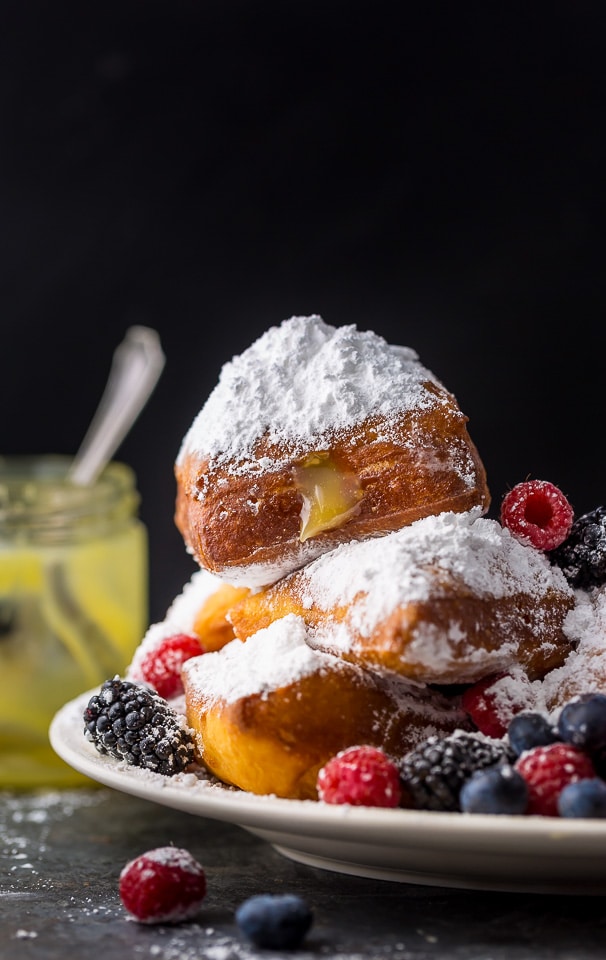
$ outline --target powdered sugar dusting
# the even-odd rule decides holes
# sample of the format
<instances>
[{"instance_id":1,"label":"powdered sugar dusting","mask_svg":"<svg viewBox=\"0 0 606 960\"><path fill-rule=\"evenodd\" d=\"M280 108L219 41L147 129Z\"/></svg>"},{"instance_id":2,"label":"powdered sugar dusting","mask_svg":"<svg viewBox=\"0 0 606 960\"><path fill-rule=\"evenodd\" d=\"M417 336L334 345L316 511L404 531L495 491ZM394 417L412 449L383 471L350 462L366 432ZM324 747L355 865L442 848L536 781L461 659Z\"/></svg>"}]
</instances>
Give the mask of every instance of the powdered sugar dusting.
<instances>
[{"instance_id":1,"label":"powdered sugar dusting","mask_svg":"<svg viewBox=\"0 0 606 960\"><path fill-rule=\"evenodd\" d=\"M134 683L144 681L141 671L141 665L147 654L156 649L167 637L180 633L192 633L196 616L204 601L214 593L224 582L206 570L201 569L196 571L170 606L163 621L150 625L140 644L136 649L131 662L126 671L125 677Z\"/></svg>"},{"instance_id":2,"label":"powdered sugar dusting","mask_svg":"<svg viewBox=\"0 0 606 960\"><path fill-rule=\"evenodd\" d=\"M481 597L503 598L520 592L540 600L548 587L554 587L563 594L573 595L560 569L551 566L544 554L516 540L496 521L481 517L479 507L464 513L448 512L422 519L394 533L369 541L344 544L314 561L299 575L301 595L306 606L316 605L325 610L350 604L360 594L365 595L352 606L350 624L363 635L369 635L377 624L399 605L449 593L454 583Z\"/></svg>"},{"instance_id":3,"label":"powdered sugar dusting","mask_svg":"<svg viewBox=\"0 0 606 960\"><path fill-rule=\"evenodd\" d=\"M220 700L230 703L247 696L267 693L330 666L333 670L338 662L331 656L313 649L308 642L308 629L303 619L294 614L290 614L259 631L245 642L234 640L218 651L192 658L182 667L191 691L199 691L206 702L211 703Z\"/></svg>"},{"instance_id":4,"label":"powdered sugar dusting","mask_svg":"<svg viewBox=\"0 0 606 960\"><path fill-rule=\"evenodd\" d=\"M374 332L360 332L354 324L336 328L328 325L317 315L297 316L269 329L243 353L224 365L218 383L186 434L177 458L178 463L188 454L201 454L222 463L252 455L256 441L264 435L288 448L290 454L311 449L321 443L328 429L335 431L345 430L373 415L389 418L408 409L420 409L435 405L440 400L423 385L428 380L441 387L435 376L420 363L417 354L407 347L390 345ZM258 464L256 469L268 469L272 464Z\"/></svg>"},{"instance_id":5,"label":"powdered sugar dusting","mask_svg":"<svg viewBox=\"0 0 606 960\"><path fill-rule=\"evenodd\" d=\"M561 708L567 700L580 695L598 691L603 692L606 688L606 586L586 593L579 590L576 594L577 604L568 614L563 629L575 644L575 648L569 655L563 666L550 672L541 683L539 707L554 710Z\"/></svg>"}]
</instances>

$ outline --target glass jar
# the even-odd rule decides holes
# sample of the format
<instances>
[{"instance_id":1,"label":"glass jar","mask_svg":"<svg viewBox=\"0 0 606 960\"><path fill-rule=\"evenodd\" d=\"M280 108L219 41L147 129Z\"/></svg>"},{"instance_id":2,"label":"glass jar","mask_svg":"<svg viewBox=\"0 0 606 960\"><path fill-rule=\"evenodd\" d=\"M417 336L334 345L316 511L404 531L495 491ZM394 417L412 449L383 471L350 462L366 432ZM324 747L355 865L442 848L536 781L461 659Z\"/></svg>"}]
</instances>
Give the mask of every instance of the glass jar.
<instances>
[{"instance_id":1,"label":"glass jar","mask_svg":"<svg viewBox=\"0 0 606 960\"><path fill-rule=\"evenodd\" d=\"M96 483L88 487L76 486L66 480L70 459L56 456L0 457L0 788L74 785L85 780L55 755L48 740L48 727L55 712L69 700L124 671L146 628L148 612L148 553L146 529L138 518L139 498L132 469L121 463L110 463Z\"/></svg>"}]
</instances>

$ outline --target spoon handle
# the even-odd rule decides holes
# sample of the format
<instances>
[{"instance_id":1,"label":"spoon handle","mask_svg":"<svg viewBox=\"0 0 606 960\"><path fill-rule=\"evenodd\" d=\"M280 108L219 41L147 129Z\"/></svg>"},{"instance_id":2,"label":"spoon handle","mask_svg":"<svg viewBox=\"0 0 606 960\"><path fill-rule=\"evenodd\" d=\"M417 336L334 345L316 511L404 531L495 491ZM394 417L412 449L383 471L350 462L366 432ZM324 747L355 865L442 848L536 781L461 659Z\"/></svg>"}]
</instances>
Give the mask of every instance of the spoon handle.
<instances>
[{"instance_id":1,"label":"spoon handle","mask_svg":"<svg viewBox=\"0 0 606 960\"><path fill-rule=\"evenodd\" d=\"M137 325L129 328L123 341L115 350L107 385L89 428L68 472L68 478L73 484L85 486L93 483L112 457L141 411L155 387L165 364L165 359L156 330Z\"/></svg>"}]
</instances>

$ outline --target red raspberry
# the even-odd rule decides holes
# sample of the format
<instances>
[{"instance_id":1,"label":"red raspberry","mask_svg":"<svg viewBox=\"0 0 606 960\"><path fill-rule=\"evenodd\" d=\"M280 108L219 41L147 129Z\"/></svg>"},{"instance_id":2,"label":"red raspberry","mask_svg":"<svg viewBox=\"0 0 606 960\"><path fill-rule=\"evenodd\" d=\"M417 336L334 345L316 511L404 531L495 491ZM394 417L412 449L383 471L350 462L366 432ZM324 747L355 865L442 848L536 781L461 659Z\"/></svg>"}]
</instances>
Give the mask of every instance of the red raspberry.
<instances>
[{"instance_id":1,"label":"red raspberry","mask_svg":"<svg viewBox=\"0 0 606 960\"><path fill-rule=\"evenodd\" d=\"M503 737L513 716L520 711L529 707L529 703L525 695L525 687L529 684L518 677L515 678L505 673L499 673L480 680L463 692L461 700L462 707L472 720L479 731L488 737L499 738Z\"/></svg>"},{"instance_id":2,"label":"red raspberry","mask_svg":"<svg viewBox=\"0 0 606 960\"><path fill-rule=\"evenodd\" d=\"M191 657L198 656L205 652L198 638L187 634L177 634L168 637L146 655L140 664L140 671L144 680L157 691L159 695L165 699L169 699L183 693L183 686L181 678L181 668L183 663Z\"/></svg>"},{"instance_id":3,"label":"red raspberry","mask_svg":"<svg viewBox=\"0 0 606 960\"><path fill-rule=\"evenodd\" d=\"M398 767L381 750L369 745L347 747L328 761L318 774L317 785L319 798L326 803L384 807L396 807L400 804L401 790Z\"/></svg>"},{"instance_id":4,"label":"red raspberry","mask_svg":"<svg viewBox=\"0 0 606 960\"><path fill-rule=\"evenodd\" d=\"M567 537L571 529L574 517L573 509L568 500L558 487L547 481L531 480L516 485L503 499L501 509L501 523L510 530L511 534L519 540L540 550L549 551L559 546Z\"/></svg>"},{"instance_id":5,"label":"red raspberry","mask_svg":"<svg viewBox=\"0 0 606 960\"><path fill-rule=\"evenodd\" d=\"M191 918L197 913L206 894L206 878L204 869L187 850L167 846L154 849L143 854L126 864L121 872L119 882L119 893L125 909L141 923L177 923Z\"/></svg>"},{"instance_id":6,"label":"red raspberry","mask_svg":"<svg viewBox=\"0 0 606 960\"><path fill-rule=\"evenodd\" d=\"M558 816L557 802L560 793L568 784L584 779L594 779L596 775L592 761L582 750L568 743L557 742L543 746L536 747L522 754L515 764L515 769L525 778L529 791L528 814L548 816Z\"/></svg>"}]
</instances>

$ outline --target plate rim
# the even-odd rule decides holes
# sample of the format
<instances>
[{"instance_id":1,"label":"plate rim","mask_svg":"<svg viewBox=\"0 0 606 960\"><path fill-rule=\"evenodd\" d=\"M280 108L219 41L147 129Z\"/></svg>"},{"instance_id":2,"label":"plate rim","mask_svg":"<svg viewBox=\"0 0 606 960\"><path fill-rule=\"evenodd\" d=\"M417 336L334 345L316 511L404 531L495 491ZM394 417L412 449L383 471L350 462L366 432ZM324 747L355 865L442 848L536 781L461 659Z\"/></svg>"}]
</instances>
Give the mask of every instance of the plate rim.
<instances>
[{"instance_id":1,"label":"plate rim","mask_svg":"<svg viewBox=\"0 0 606 960\"><path fill-rule=\"evenodd\" d=\"M271 813L272 827L296 834L304 826L326 836L346 839L363 827L369 841L380 842L384 833L386 843L394 839L394 829L411 841L417 837L420 846L426 842L426 833L430 830L435 841L460 843L460 837L482 844L499 840L496 846L507 846L514 840L522 842L530 838L548 848L555 840L560 854L563 846L581 843L584 855L604 856L606 852L606 821L600 820L428 811L326 804L311 800L292 800L269 795L257 795L218 783L191 780L193 774L179 774L174 777L165 777L98 753L82 734L79 744L74 724L93 694L99 691L95 689L81 694L63 705L54 715L49 728L49 740L56 753L69 765L92 780L123 792L180 809L199 816L228 821L243 827L263 828Z\"/></svg>"}]
</instances>

